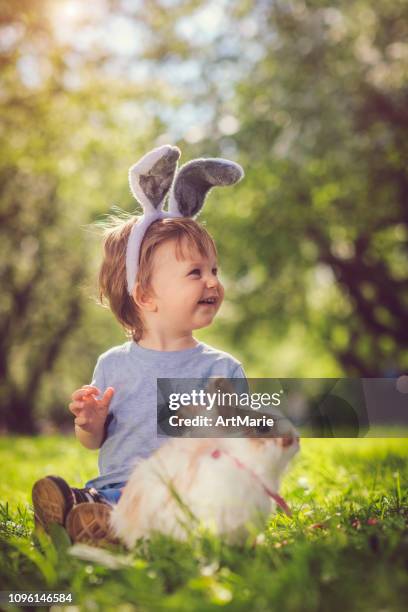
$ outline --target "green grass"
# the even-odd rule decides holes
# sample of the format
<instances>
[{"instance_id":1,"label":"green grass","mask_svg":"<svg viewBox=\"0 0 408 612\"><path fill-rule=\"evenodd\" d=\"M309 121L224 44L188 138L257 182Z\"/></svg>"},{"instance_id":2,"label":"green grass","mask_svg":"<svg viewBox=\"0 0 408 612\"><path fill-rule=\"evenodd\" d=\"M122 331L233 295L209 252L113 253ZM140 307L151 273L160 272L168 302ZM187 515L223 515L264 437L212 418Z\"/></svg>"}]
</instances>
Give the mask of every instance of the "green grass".
<instances>
[{"instance_id":1,"label":"green grass","mask_svg":"<svg viewBox=\"0 0 408 612\"><path fill-rule=\"evenodd\" d=\"M251 537L243 548L228 546L218 539L205 534L182 544L165 537L156 537L147 545L140 544L131 554L120 548L104 550L70 546L63 529L55 529L51 539L34 537L30 491L34 480L50 473L61 475L73 486L79 486L96 473L97 454L80 447L74 439L54 436L40 438L0 438L0 460L3 467L0 485L0 590L31 590L72 591L80 610L153 611L162 610L193 611L232 610L246 612L273 610L287 611L405 610L408 599L408 461L408 444L406 439L302 440L302 449L284 480L282 492L294 512L291 519L280 513L270 519L267 528L255 548Z\"/></svg>"}]
</instances>

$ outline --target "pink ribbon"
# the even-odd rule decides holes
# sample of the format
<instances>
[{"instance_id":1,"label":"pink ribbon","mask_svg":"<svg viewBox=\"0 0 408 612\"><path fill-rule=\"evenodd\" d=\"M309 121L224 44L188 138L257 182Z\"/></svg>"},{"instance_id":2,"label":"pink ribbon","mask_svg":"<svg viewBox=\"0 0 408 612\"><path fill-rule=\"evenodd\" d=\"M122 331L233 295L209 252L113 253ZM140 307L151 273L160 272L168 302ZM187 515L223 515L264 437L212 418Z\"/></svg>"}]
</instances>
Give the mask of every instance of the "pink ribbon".
<instances>
[{"instance_id":1,"label":"pink ribbon","mask_svg":"<svg viewBox=\"0 0 408 612\"><path fill-rule=\"evenodd\" d=\"M289 507L283 498L279 494L272 491L264 484L259 476L250 468L245 465L235 457L228 452L224 450L215 449L211 454L214 459L218 459L221 455L223 453L229 456L235 463L238 468L247 470L260 484L263 488L266 494L273 499L285 513L288 516L292 516L292 513Z\"/></svg>"}]
</instances>

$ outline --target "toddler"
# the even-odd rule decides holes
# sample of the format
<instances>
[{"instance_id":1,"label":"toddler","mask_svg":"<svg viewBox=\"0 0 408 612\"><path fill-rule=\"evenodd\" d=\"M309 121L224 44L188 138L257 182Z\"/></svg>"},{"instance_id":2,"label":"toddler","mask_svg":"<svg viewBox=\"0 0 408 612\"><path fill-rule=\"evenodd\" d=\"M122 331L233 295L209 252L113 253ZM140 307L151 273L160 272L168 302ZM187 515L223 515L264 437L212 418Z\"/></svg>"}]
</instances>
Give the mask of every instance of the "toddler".
<instances>
[{"instance_id":1,"label":"toddler","mask_svg":"<svg viewBox=\"0 0 408 612\"><path fill-rule=\"evenodd\" d=\"M91 383L73 392L69 409L74 414L75 434L82 445L90 449L99 449L99 476L87 482L82 489L71 487L59 476L48 476L34 483L32 494L36 527L47 529L52 522L65 525L73 541L96 542L109 539L109 515L112 505L116 503L136 463L150 456L168 438L157 435L157 378L246 378L241 363L230 355L195 339L192 331L210 326L223 301L224 290L218 276L216 245L207 230L192 218L199 212L211 187L235 183L244 175L239 165L218 158L194 160L184 165L176 175L177 162L181 152L175 147L166 145L148 153L129 170L130 188L145 210L142 217L112 218L105 230L104 257L99 276L99 291L101 303L106 297L114 315L125 329L130 339L122 345L111 348L98 358ZM162 211L163 202L171 187L169 211Z\"/></svg>"}]
</instances>

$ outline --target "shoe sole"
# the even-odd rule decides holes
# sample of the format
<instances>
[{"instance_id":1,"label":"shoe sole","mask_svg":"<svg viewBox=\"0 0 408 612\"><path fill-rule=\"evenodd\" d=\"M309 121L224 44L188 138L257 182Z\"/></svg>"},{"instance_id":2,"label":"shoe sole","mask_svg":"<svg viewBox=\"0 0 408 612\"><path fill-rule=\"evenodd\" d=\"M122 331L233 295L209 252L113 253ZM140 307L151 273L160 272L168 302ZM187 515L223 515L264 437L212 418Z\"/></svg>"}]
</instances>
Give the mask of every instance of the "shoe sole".
<instances>
[{"instance_id":1,"label":"shoe sole","mask_svg":"<svg viewBox=\"0 0 408 612\"><path fill-rule=\"evenodd\" d=\"M105 543L111 543L115 544L120 542L114 536L109 521L111 510L111 506L104 503L83 503L74 507L69 513L66 520L66 530L74 543L84 543L96 545L101 545Z\"/></svg>"},{"instance_id":2,"label":"shoe sole","mask_svg":"<svg viewBox=\"0 0 408 612\"><path fill-rule=\"evenodd\" d=\"M50 523L56 523L64 527L65 519L74 502L71 489L63 479L55 476L48 476L35 483L32 489L32 498L34 510L35 528L42 527L47 533Z\"/></svg>"}]
</instances>

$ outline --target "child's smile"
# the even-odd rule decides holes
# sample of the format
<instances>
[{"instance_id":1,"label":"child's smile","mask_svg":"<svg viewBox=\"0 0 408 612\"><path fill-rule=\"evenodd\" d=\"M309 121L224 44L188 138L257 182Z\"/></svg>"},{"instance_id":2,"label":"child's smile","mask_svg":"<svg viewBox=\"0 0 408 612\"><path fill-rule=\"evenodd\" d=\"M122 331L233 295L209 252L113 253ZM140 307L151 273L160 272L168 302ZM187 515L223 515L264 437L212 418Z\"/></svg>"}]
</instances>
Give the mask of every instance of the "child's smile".
<instances>
[{"instance_id":1,"label":"child's smile","mask_svg":"<svg viewBox=\"0 0 408 612\"><path fill-rule=\"evenodd\" d=\"M167 241L159 246L155 252L151 284L153 292L146 312L148 325L164 331L184 333L210 325L222 303L224 295L224 289L218 278L217 263L215 253L210 253L205 257L195 250L191 253L184 243L182 253L176 253L176 241Z\"/></svg>"}]
</instances>

